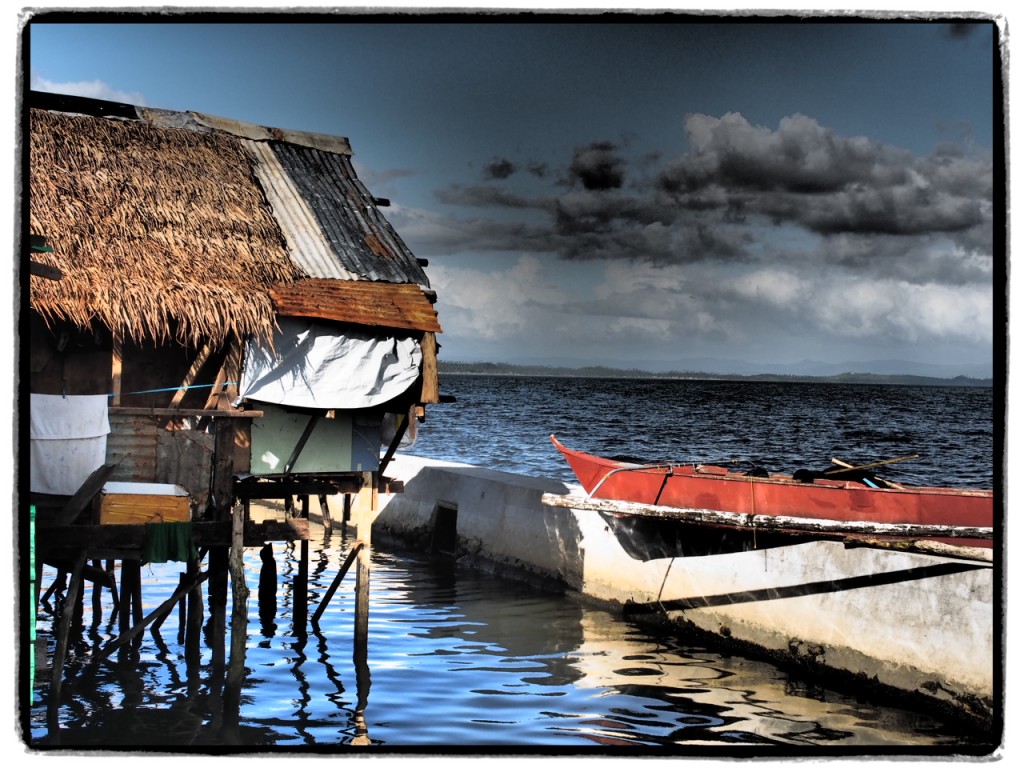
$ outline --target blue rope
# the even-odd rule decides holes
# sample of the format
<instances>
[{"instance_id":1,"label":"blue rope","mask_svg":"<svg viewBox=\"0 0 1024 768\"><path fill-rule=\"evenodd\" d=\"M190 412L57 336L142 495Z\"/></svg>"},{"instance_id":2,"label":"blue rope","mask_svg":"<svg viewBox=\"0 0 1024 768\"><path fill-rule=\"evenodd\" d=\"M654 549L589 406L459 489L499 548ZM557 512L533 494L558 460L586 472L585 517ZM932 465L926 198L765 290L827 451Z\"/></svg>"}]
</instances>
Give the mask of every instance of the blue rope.
<instances>
[{"instance_id":1,"label":"blue rope","mask_svg":"<svg viewBox=\"0 0 1024 768\"><path fill-rule=\"evenodd\" d=\"M120 393L124 395L142 394L164 392L175 391L183 389L200 388L212 387L217 386L214 382L209 384L190 385L136 391L132 392ZM225 382L220 386L237 385L239 382ZM109 393L107 397L114 397L117 393Z\"/></svg>"}]
</instances>

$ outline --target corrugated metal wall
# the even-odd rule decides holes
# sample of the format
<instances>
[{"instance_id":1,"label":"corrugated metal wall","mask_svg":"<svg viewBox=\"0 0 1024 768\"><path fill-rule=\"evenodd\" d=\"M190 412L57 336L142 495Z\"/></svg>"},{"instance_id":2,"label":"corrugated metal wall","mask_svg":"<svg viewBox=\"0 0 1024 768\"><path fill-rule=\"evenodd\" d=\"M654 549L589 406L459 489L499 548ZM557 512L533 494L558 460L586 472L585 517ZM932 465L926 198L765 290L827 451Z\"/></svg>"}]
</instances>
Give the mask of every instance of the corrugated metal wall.
<instances>
[{"instance_id":1,"label":"corrugated metal wall","mask_svg":"<svg viewBox=\"0 0 1024 768\"><path fill-rule=\"evenodd\" d=\"M204 507L210 491L213 450L213 435L195 430L168 430L158 425L155 417L122 414L113 408L109 413L111 431L108 435L106 462L118 464L110 479L114 481L164 483L180 485L188 491L194 506Z\"/></svg>"}]
</instances>

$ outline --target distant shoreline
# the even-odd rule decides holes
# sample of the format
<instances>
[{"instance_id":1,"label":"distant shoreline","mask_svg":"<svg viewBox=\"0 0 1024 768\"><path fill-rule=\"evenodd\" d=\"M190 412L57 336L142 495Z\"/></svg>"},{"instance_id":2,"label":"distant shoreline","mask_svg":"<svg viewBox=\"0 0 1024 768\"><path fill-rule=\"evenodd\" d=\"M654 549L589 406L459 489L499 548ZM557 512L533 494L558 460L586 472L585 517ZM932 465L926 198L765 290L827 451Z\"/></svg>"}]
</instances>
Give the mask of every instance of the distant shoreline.
<instances>
[{"instance_id":1,"label":"distant shoreline","mask_svg":"<svg viewBox=\"0 0 1024 768\"><path fill-rule=\"evenodd\" d=\"M531 377L640 379L767 382L906 385L911 386L946 386L992 388L994 379L988 378L981 379L962 376L943 378L904 374L880 374L851 372L827 376L768 374L756 374L752 375L670 371L666 372L653 372L636 369L622 369L600 366L582 367L578 368L494 363L471 363L438 361L438 373L442 375L485 375Z\"/></svg>"}]
</instances>

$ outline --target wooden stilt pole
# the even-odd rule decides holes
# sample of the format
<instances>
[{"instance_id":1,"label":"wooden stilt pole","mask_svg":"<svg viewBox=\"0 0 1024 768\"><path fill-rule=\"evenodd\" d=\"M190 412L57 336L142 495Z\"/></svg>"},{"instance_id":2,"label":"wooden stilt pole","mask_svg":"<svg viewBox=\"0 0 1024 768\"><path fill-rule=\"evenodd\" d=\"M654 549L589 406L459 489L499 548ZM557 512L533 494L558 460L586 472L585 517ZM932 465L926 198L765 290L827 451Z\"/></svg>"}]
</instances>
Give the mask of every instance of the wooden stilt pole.
<instances>
[{"instance_id":1,"label":"wooden stilt pole","mask_svg":"<svg viewBox=\"0 0 1024 768\"><path fill-rule=\"evenodd\" d=\"M370 490L369 504L361 504L356 519L356 539L364 544L359 550L357 557L355 621L354 636L355 647L365 646L368 638L371 549L371 526L377 505L377 491L376 476L368 472L364 489L368 486Z\"/></svg>"},{"instance_id":2,"label":"wooden stilt pole","mask_svg":"<svg viewBox=\"0 0 1024 768\"><path fill-rule=\"evenodd\" d=\"M368 663L368 651L367 638L365 634L361 636L357 635L353 653L353 659L356 671L357 691L357 700L353 718L353 723L355 732L351 744L357 746L366 746L372 744L365 719L365 710L367 706L371 680L370 669Z\"/></svg>"},{"instance_id":3,"label":"wooden stilt pole","mask_svg":"<svg viewBox=\"0 0 1024 768\"><path fill-rule=\"evenodd\" d=\"M108 657L115 651L140 635L147 625L163 618L171 611L185 593L192 590L207 577L207 574L197 573L190 578L182 581L175 593L157 608L127 631L121 634L93 657L84 673L92 669L98 661Z\"/></svg>"},{"instance_id":4,"label":"wooden stilt pole","mask_svg":"<svg viewBox=\"0 0 1024 768\"><path fill-rule=\"evenodd\" d=\"M208 568L210 575L208 590L208 601L210 613L210 635L208 640L212 653L212 661L217 664L225 664L227 595L230 549L223 547L214 547L209 550Z\"/></svg>"},{"instance_id":5,"label":"wooden stilt pole","mask_svg":"<svg viewBox=\"0 0 1024 768\"><path fill-rule=\"evenodd\" d=\"M130 610L131 604L131 576L127 567L127 561L122 558L121 569L122 576L121 589L121 603L118 615L118 621L119 633L123 634L130 628L131 616Z\"/></svg>"},{"instance_id":6,"label":"wooden stilt pole","mask_svg":"<svg viewBox=\"0 0 1024 768\"><path fill-rule=\"evenodd\" d=\"M92 627L98 627L102 620L102 591L105 585L98 577L93 583L92 598ZM94 559L92 562L95 568L102 570L102 564L100 559Z\"/></svg>"},{"instance_id":7,"label":"wooden stilt pole","mask_svg":"<svg viewBox=\"0 0 1024 768\"><path fill-rule=\"evenodd\" d=\"M138 558L131 561L131 567L133 572L132 581L132 620L137 624L141 622L143 618L143 608L141 590L141 562Z\"/></svg>"},{"instance_id":8,"label":"wooden stilt pole","mask_svg":"<svg viewBox=\"0 0 1024 768\"><path fill-rule=\"evenodd\" d=\"M272 543L268 542L264 544L260 552L261 564L258 587L258 612L265 636L270 636L269 632L276 618L277 608L277 568Z\"/></svg>"},{"instance_id":9,"label":"wooden stilt pole","mask_svg":"<svg viewBox=\"0 0 1024 768\"><path fill-rule=\"evenodd\" d=\"M81 590L82 572L86 559L84 551L77 559L72 570L57 631L56 644L51 670L51 686L50 705L55 708L59 707L60 696L62 687L67 650L74 610L74 605Z\"/></svg>"},{"instance_id":10,"label":"wooden stilt pole","mask_svg":"<svg viewBox=\"0 0 1024 768\"><path fill-rule=\"evenodd\" d=\"M329 533L332 529L333 525L329 508L327 501L326 495L322 494L318 496L325 531Z\"/></svg>"},{"instance_id":11,"label":"wooden stilt pole","mask_svg":"<svg viewBox=\"0 0 1024 768\"><path fill-rule=\"evenodd\" d=\"M178 633L177 637L179 644L184 644L186 631L187 619L187 591L181 589L186 582L187 577L185 573L179 574L178 598L177 602L178 606Z\"/></svg>"},{"instance_id":12,"label":"wooden stilt pole","mask_svg":"<svg viewBox=\"0 0 1024 768\"><path fill-rule=\"evenodd\" d=\"M306 632L306 625L308 614L308 574L309 544L307 540L301 540L299 544L299 557L298 568L293 589L293 627L297 637L304 637Z\"/></svg>"},{"instance_id":13,"label":"wooden stilt pole","mask_svg":"<svg viewBox=\"0 0 1024 768\"><path fill-rule=\"evenodd\" d=\"M319 620L340 585L341 582L355 560L363 545L362 542L357 541L353 545L337 575L321 600L312 618L312 623L316 629L319 627Z\"/></svg>"},{"instance_id":14,"label":"wooden stilt pole","mask_svg":"<svg viewBox=\"0 0 1024 768\"><path fill-rule=\"evenodd\" d=\"M186 601L185 651L187 659L195 660L199 658L203 612L202 597L200 588L197 583L187 594ZM198 562L195 558L189 560L186 566L186 580L193 582L199 571Z\"/></svg>"},{"instance_id":15,"label":"wooden stilt pole","mask_svg":"<svg viewBox=\"0 0 1024 768\"><path fill-rule=\"evenodd\" d=\"M120 600L118 592L117 581L115 573L115 562L112 558L105 561L105 568L108 575L113 607L111 615L111 622L117 614L120 608Z\"/></svg>"},{"instance_id":16,"label":"wooden stilt pole","mask_svg":"<svg viewBox=\"0 0 1024 768\"><path fill-rule=\"evenodd\" d=\"M226 717L228 721L236 720L240 701L240 694L244 680L244 667L247 637L248 601L249 591L245 581L244 570L244 514L242 506L235 506L232 515L232 540L229 558L232 592L231 649L224 696Z\"/></svg>"}]
</instances>

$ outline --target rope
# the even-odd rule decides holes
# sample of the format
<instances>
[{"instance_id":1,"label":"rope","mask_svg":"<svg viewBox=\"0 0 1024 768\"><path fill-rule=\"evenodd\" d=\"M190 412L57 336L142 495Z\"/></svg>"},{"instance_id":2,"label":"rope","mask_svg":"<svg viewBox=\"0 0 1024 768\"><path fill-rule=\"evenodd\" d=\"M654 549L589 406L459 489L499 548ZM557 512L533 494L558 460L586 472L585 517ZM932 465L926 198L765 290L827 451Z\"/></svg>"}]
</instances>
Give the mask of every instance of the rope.
<instances>
[{"instance_id":1,"label":"rope","mask_svg":"<svg viewBox=\"0 0 1024 768\"><path fill-rule=\"evenodd\" d=\"M143 394L165 392L176 391L185 389L200 388L211 388L216 386L222 386L236 385L240 382L225 382L221 385L215 382L207 384L196 384L184 386L177 386L162 388L135 391L131 392L124 392L120 395L126 395ZM108 397L116 396L116 393L108 393Z\"/></svg>"}]
</instances>

